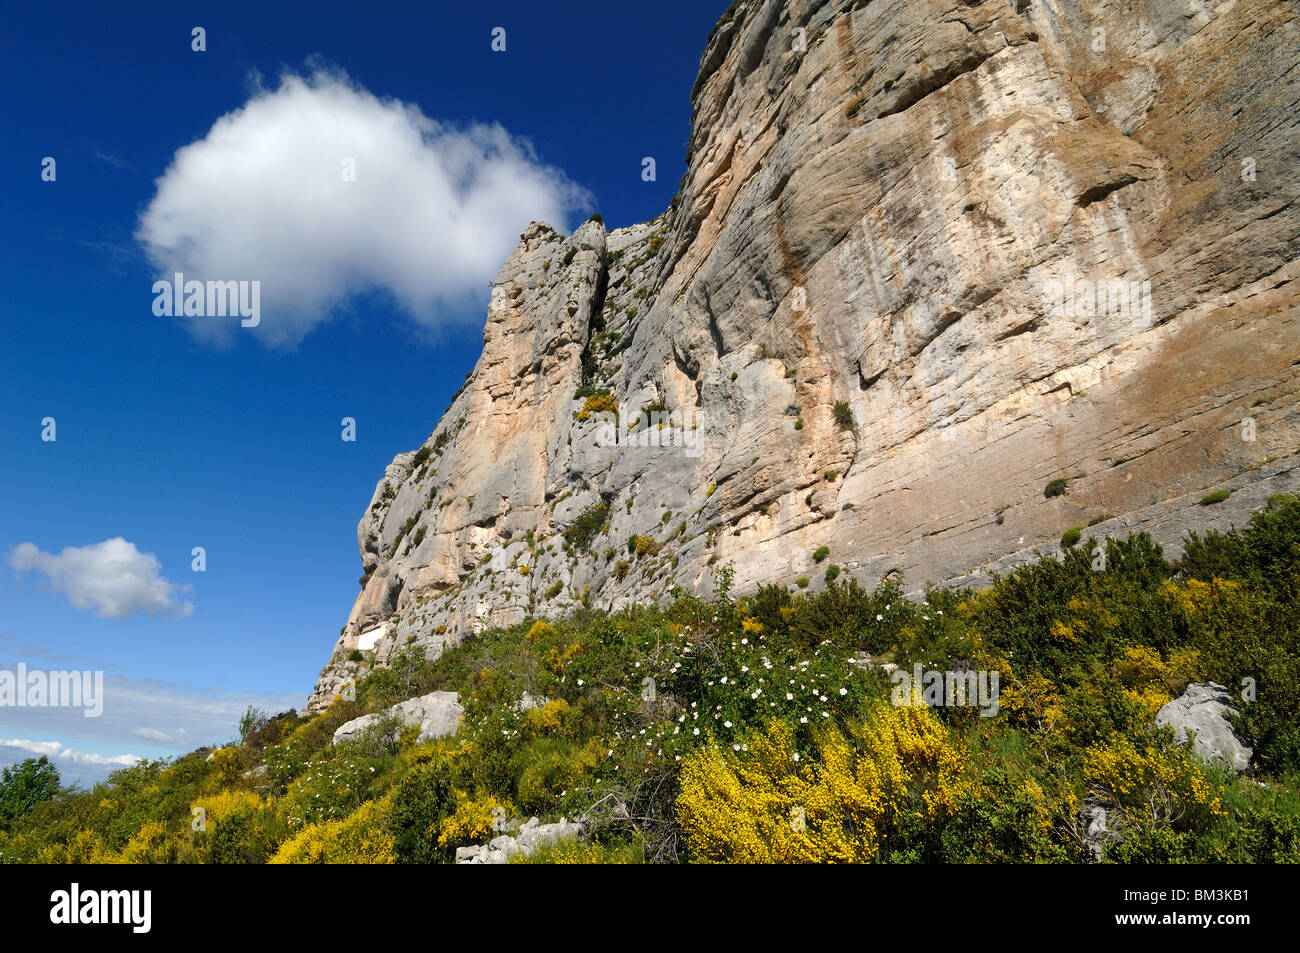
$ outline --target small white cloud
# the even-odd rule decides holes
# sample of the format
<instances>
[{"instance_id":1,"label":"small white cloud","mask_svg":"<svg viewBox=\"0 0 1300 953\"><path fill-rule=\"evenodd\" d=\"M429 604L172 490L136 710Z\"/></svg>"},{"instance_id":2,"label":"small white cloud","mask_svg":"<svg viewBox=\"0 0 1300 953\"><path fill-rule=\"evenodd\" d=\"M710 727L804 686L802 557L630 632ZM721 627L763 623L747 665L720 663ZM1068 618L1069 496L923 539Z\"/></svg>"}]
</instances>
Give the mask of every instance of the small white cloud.
<instances>
[{"instance_id":1,"label":"small white cloud","mask_svg":"<svg viewBox=\"0 0 1300 953\"><path fill-rule=\"evenodd\" d=\"M183 746L191 745L191 737L188 732L183 729L179 729L170 734L153 728L136 728L131 733L137 736L156 743Z\"/></svg>"},{"instance_id":2,"label":"small white cloud","mask_svg":"<svg viewBox=\"0 0 1300 953\"><path fill-rule=\"evenodd\" d=\"M275 91L259 88L244 106L218 119L204 138L180 149L157 185L156 195L141 216L137 236L161 279L182 271L186 281L260 281L260 324L250 330L268 344L292 346L328 317L330 309L360 292L385 289L422 327L434 329L450 310L484 303L489 283L531 220L545 220L563 229L571 213L591 207L591 196L556 169L542 164L527 141L512 136L497 123L452 126L430 119L415 105L376 97L343 74L319 69L305 77L286 73ZM204 339L225 340L240 324L223 318L188 318L187 327ZM355 181L344 181L344 162L354 163Z\"/></svg>"},{"instance_id":3,"label":"small white cloud","mask_svg":"<svg viewBox=\"0 0 1300 953\"><path fill-rule=\"evenodd\" d=\"M155 554L142 552L121 536L82 547L66 547L57 555L45 552L30 542L21 543L12 550L7 561L18 572L38 571L46 575L53 590L66 594L72 605L79 610L94 609L97 616L105 618L124 618L138 612L186 617L193 611L193 603L180 601L180 594L192 587L171 583L160 575L161 565Z\"/></svg>"}]
</instances>

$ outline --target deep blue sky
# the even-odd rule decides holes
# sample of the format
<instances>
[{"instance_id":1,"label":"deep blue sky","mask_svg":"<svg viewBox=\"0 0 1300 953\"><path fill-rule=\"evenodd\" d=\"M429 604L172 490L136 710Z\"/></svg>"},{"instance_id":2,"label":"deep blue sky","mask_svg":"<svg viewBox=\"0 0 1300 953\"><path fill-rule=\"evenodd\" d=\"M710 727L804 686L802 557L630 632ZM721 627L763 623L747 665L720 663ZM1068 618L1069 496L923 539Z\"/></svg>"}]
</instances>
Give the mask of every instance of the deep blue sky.
<instances>
[{"instance_id":1,"label":"deep blue sky","mask_svg":"<svg viewBox=\"0 0 1300 953\"><path fill-rule=\"evenodd\" d=\"M706 36L726 4L683 0L646 5L592 0L534 3L435 3L5 4L0 31L2 225L0 235L0 560L22 542L53 553L119 536L159 558L166 579L193 586L191 617L104 619L76 609L37 574L19 575L0 561L0 663L104 668L111 674L219 697L242 692L268 703L309 692L359 589L355 526L387 462L424 440L480 353L482 316L476 308L466 332L423 343L379 296L365 297L292 350L269 350L246 338L223 350L199 343L176 323L150 314L152 271L132 235L176 149L204 136L218 117L246 103L254 70L268 81L318 55L374 94L414 103L430 118L451 122L494 121L531 140L540 158L589 190L611 228L651 218L667 207L681 176L690 116L689 94ZM165 711L134 713L113 730L79 732L0 708L0 738L59 742L77 751L154 756L233 736L233 728L174 747L151 745L133 727L168 730ZM508 51L495 55L488 47L493 26L507 28ZM658 182L641 181L641 156L659 160ZM343 416L358 420L357 443L338 439ZM207 29L207 53L190 51L190 28ZM207 573L190 572L190 550L207 548ZM40 420L57 418L57 443L40 441ZM58 181L41 182L40 162L56 156ZM0 764L23 756L0 749Z\"/></svg>"}]
</instances>

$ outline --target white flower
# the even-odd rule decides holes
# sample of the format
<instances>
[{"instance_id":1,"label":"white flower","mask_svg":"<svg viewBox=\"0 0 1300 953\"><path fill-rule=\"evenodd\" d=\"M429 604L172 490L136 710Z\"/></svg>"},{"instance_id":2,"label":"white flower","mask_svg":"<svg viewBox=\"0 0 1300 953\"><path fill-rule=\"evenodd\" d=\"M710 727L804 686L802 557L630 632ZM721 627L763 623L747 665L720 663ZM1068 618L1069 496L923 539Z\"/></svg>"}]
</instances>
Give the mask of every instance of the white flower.
<instances>
[{"instance_id":1,"label":"white flower","mask_svg":"<svg viewBox=\"0 0 1300 953\"><path fill-rule=\"evenodd\" d=\"M700 733L698 727L693 730L693 734L697 737Z\"/></svg>"},{"instance_id":2,"label":"white flower","mask_svg":"<svg viewBox=\"0 0 1300 953\"><path fill-rule=\"evenodd\" d=\"M839 689L839 693L842 697L843 696L847 694L847 688L842 687Z\"/></svg>"},{"instance_id":3,"label":"white flower","mask_svg":"<svg viewBox=\"0 0 1300 953\"><path fill-rule=\"evenodd\" d=\"M732 728L732 724L729 720L724 722L724 727L728 728Z\"/></svg>"},{"instance_id":4,"label":"white flower","mask_svg":"<svg viewBox=\"0 0 1300 953\"><path fill-rule=\"evenodd\" d=\"M797 763L800 759L800 754L797 752L792 755L792 760L796 761Z\"/></svg>"},{"instance_id":5,"label":"white flower","mask_svg":"<svg viewBox=\"0 0 1300 953\"><path fill-rule=\"evenodd\" d=\"M801 716L800 721L801 724L806 724L807 720L806 716Z\"/></svg>"},{"instance_id":6,"label":"white flower","mask_svg":"<svg viewBox=\"0 0 1300 953\"><path fill-rule=\"evenodd\" d=\"M578 686L582 686L584 684L584 680L583 679L579 679L578 678L577 683Z\"/></svg>"},{"instance_id":7,"label":"white flower","mask_svg":"<svg viewBox=\"0 0 1300 953\"><path fill-rule=\"evenodd\" d=\"M883 615L879 614L877 614L876 619L878 621L883 621Z\"/></svg>"}]
</instances>

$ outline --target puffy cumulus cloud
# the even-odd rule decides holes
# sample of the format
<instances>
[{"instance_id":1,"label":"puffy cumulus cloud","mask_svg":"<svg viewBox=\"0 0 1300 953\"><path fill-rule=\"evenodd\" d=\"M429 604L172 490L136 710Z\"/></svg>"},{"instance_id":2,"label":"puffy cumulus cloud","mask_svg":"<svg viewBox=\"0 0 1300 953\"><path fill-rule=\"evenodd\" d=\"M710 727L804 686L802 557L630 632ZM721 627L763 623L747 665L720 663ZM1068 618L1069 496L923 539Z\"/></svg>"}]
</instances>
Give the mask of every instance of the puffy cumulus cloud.
<instances>
[{"instance_id":1,"label":"puffy cumulus cloud","mask_svg":"<svg viewBox=\"0 0 1300 953\"><path fill-rule=\"evenodd\" d=\"M356 293L385 289L422 327L435 328L446 314L484 302L489 284L531 220L542 220L564 229L571 214L590 207L591 197L557 170L540 163L530 145L494 123L453 127L428 118L414 105L372 95L338 72L317 70L306 76L285 74L276 90L258 89L244 106L218 119L205 137L178 150L139 222L137 237L163 280L183 272L186 281L260 281L260 324L249 330L271 345L293 345L328 317L330 309ZM186 318L189 327L200 337L224 340L240 325L236 318ZM344 181L345 161L355 162L355 181Z\"/></svg>"},{"instance_id":2,"label":"puffy cumulus cloud","mask_svg":"<svg viewBox=\"0 0 1300 953\"><path fill-rule=\"evenodd\" d=\"M107 780L112 772L137 763L142 757L132 754L109 755L74 749L60 742L36 740L21 738L0 738L0 767L8 767L34 757L44 756L50 759L58 770L61 782L66 785L78 785L87 787Z\"/></svg>"},{"instance_id":3,"label":"puffy cumulus cloud","mask_svg":"<svg viewBox=\"0 0 1300 953\"><path fill-rule=\"evenodd\" d=\"M74 750L57 741L37 741L25 739L0 739L0 748L11 748L30 755L37 756L43 755L55 761L65 761L75 764L121 767L129 766L143 759L140 756L128 754L111 756Z\"/></svg>"},{"instance_id":4,"label":"puffy cumulus cloud","mask_svg":"<svg viewBox=\"0 0 1300 953\"><path fill-rule=\"evenodd\" d=\"M66 547L57 555L42 551L33 543L25 542L14 547L8 558L10 566L18 572L36 571L44 574L55 591L64 593L75 608L83 611L93 609L96 615L105 618L124 618L136 613L188 616L194 610L191 602L182 602L180 596L192 587L171 583L160 575L161 565L155 554L142 552L121 536L83 547Z\"/></svg>"}]
</instances>

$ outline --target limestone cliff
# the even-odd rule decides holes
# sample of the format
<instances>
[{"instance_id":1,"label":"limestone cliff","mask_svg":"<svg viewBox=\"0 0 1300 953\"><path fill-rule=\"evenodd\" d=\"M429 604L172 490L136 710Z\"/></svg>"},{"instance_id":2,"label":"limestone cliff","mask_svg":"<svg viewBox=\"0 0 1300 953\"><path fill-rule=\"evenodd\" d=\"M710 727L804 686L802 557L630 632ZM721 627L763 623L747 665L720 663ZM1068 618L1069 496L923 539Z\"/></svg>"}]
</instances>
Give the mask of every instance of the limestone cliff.
<instances>
[{"instance_id":1,"label":"limestone cliff","mask_svg":"<svg viewBox=\"0 0 1300 953\"><path fill-rule=\"evenodd\" d=\"M1300 361L1300 25L1294 4L1267 0L743 0L708 38L695 88L688 169L673 207L653 222L609 232L594 220L567 237L534 223L495 280L480 359L426 444L389 465L358 528L365 583L311 702L321 706L362 669L412 642L432 653L486 626L569 610L583 600L604 608L664 597L674 584L707 591L715 561L734 564L737 591L805 575L818 587L832 562L868 585L896 573L911 587L978 574L1047 549L1072 525L1097 533L1147 529L1170 544L1188 527L1239 522L1270 493L1300 487L1296 369ZM1201 497L1220 487L1234 490L1226 502L1202 506ZM1044 495L1051 480L1066 480L1064 494ZM623 408L617 431L604 407Z\"/></svg>"}]
</instances>

